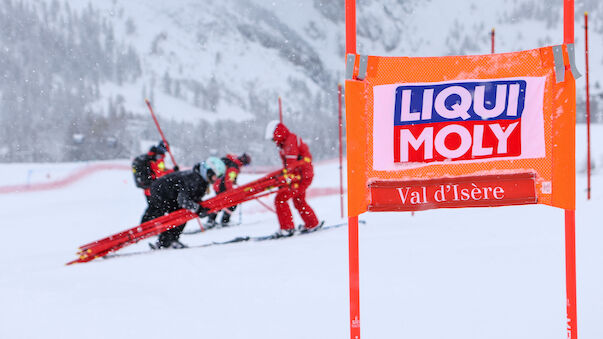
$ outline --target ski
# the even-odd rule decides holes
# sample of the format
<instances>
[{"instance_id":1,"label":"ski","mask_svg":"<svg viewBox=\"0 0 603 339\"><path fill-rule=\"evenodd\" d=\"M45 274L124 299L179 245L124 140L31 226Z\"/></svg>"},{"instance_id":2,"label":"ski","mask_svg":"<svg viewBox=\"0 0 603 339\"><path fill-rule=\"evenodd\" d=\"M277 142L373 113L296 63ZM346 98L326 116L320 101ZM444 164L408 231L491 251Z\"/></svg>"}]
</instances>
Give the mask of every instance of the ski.
<instances>
[{"instance_id":1,"label":"ski","mask_svg":"<svg viewBox=\"0 0 603 339\"><path fill-rule=\"evenodd\" d=\"M239 242L247 241L251 238L248 236L240 236L230 240L218 242L214 242L211 244L216 245L218 245L234 243Z\"/></svg>"},{"instance_id":2,"label":"ski","mask_svg":"<svg viewBox=\"0 0 603 339\"><path fill-rule=\"evenodd\" d=\"M197 245L184 245L184 247L174 248L153 248L157 246L149 243L150 250L124 253L114 253L108 254L102 257L102 259L111 259L116 258L133 256L156 253L175 250L179 251L181 250L196 249L208 247L216 245L222 245L245 241L249 240L249 237L241 236L243 237L238 237L225 241L214 241L214 242Z\"/></svg>"},{"instance_id":3,"label":"ski","mask_svg":"<svg viewBox=\"0 0 603 339\"><path fill-rule=\"evenodd\" d=\"M258 221L246 222L248 223L238 222L232 223L227 225L217 224L214 227L206 228L202 230L198 228L193 230L187 231L182 232L183 235L190 235L202 233L212 230L214 230L226 228L230 228L243 225L245 226L247 225L251 225L258 224L263 221L259 220Z\"/></svg>"},{"instance_id":4,"label":"ski","mask_svg":"<svg viewBox=\"0 0 603 339\"><path fill-rule=\"evenodd\" d=\"M275 234L266 235L264 236L248 237L248 240L257 241L261 241L281 239L292 238L290 237L305 235L315 233L324 230L332 229L347 225L347 221L341 223L326 225L314 230L307 232L299 232L297 229L294 234L290 236L278 236ZM367 222L363 220L359 220L359 224L364 224ZM238 241L243 241L242 239Z\"/></svg>"},{"instance_id":5,"label":"ski","mask_svg":"<svg viewBox=\"0 0 603 339\"><path fill-rule=\"evenodd\" d=\"M113 253L107 254L102 257L104 259L109 259L141 255L176 250L178 251L183 250L203 248L207 247L251 241L259 242L268 240L285 239L319 232L322 230L334 229L348 224L346 222L323 226L315 231L303 233L297 231L291 236L282 236L278 237L273 234L269 235L251 237L253 236L239 236L229 240L223 241L218 241L197 245L188 246L181 248L164 248L153 250L141 251L125 253ZM359 220L359 224L366 224L365 220Z\"/></svg>"},{"instance_id":6,"label":"ski","mask_svg":"<svg viewBox=\"0 0 603 339\"><path fill-rule=\"evenodd\" d=\"M221 224L216 224L215 226L209 227L202 229L197 229L189 231L185 231L181 233L184 235L189 235L203 233L212 230L226 228L242 225L242 223L235 223L225 226Z\"/></svg>"}]
</instances>

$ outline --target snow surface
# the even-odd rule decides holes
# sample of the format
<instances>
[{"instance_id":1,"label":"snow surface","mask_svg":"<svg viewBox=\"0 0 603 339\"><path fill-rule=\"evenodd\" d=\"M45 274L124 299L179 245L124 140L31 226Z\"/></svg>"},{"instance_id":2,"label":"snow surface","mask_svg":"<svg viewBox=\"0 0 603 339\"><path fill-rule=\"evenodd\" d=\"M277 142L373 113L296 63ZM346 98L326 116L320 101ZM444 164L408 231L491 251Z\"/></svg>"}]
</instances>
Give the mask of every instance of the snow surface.
<instances>
[{"instance_id":1,"label":"snow surface","mask_svg":"<svg viewBox=\"0 0 603 339\"><path fill-rule=\"evenodd\" d=\"M136 254L64 267L74 257L77 246L136 225L146 205L142 192L135 188L128 170L109 170L94 173L61 189L29 193L0 194L0 227L4 240L0 249L0 338L349 338L347 227L339 228L284 240ZM371 213L360 216L368 224L360 226L360 247L361 329L363 338L565 338L565 279L563 211L545 206L522 206L479 209L437 210L415 213ZM600 208L603 198L603 152L601 140L602 125L592 128L598 144L593 150L597 164L593 178L592 201L586 201L583 165L584 126L578 126L577 202L578 338L593 339L603 338L603 276L601 269L603 254ZM182 236L183 243L198 245L241 235L269 234L277 229L276 217L253 201L242 206L242 226ZM77 171L83 164L0 164L0 186L23 183L24 172L30 170L62 175L68 170ZM330 224L340 221L338 195L310 199L319 216ZM316 187L337 187L339 181L336 161L317 166ZM117 253L133 253L147 250L147 240ZM186 230L198 228L197 222L190 222ZM252 176L243 175L240 182L251 180Z\"/></svg>"}]
</instances>

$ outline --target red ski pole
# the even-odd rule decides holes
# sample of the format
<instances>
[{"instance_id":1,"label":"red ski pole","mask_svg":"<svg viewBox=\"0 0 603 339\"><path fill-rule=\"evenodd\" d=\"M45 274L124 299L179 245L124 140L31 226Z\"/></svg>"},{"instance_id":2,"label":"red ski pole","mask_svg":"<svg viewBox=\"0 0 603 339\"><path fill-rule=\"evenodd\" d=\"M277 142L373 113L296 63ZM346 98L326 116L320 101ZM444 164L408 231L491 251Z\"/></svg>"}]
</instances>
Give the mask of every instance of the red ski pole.
<instances>
[{"instance_id":1,"label":"red ski pole","mask_svg":"<svg viewBox=\"0 0 603 339\"><path fill-rule=\"evenodd\" d=\"M157 119L152 108L150 101L148 99L144 99L148 107L153 119L156 126L159 132L169 154L171 159L174 166L178 166L172 153L169 145L161 129Z\"/></svg>"},{"instance_id":2,"label":"red ski pole","mask_svg":"<svg viewBox=\"0 0 603 339\"><path fill-rule=\"evenodd\" d=\"M342 175L343 167L343 157L342 134L342 124L343 126L342 119L342 85L338 83L338 119L339 141L339 157L340 191L340 198L341 216L342 220L344 218L343 183L343 173Z\"/></svg>"},{"instance_id":3,"label":"red ski pole","mask_svg":"<svg viewBox=\"0 0 603 339\"><path fill-rule=\"evenodd\" d=\"M587 200L590 200L591 192L591 163L590 140L590 107L589 84L589 60L588 37L588 14L586 11L584 15L585 21L585 52L586 86L586 114L587 136Z\"/></svg>"},{"instance_id":4,"label":"red ski pole","mask_svg":"<svg viewBox=\"0 0 603 339\"><path fill-rule=\"evenodd\" d=\"M178 167L178 166L172 153L168 142L167 142L165 137L161 129L157 119L152 108L150 101L148 99L144 99L148 107L153 119L156 126L159 132L168 152L173 163L174 167ZM196 218L197 222L202 232L204 229L203 225L200 220L200 218Z\"/></svg>"},{"instance_id":5,"label":"red ski pole","mask_svg":"<svg viewBox=\"0 0 603 339\"><path fill-rule=\"evenodd\" d=\"M491 54L494 54L495 52L495 30L496 29L492 28L491 35Z\"/></svg>"},{"instance_id":6,"label":"red ski pole","mask_svg":"<svg viewBox=\"0 0 603 339\"><path fill-rule=\"evenodd\" d=\"M276 213L276 211L272 208L263 202L258 198L258 199L256 199L257 202L265 208L270 211Z\"/></svg>"}]
</instances>

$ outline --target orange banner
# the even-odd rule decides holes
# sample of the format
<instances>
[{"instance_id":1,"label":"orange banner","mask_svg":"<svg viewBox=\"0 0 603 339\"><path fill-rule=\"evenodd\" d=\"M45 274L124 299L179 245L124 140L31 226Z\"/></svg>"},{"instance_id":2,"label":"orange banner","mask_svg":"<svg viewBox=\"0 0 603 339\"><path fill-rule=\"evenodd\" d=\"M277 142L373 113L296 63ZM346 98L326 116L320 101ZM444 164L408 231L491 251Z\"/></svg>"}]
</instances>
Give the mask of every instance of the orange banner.
<instances>
[{"instance_id":1,"label":"orange banner","mask_svg":"<svg viewBox=\"0 0 603 339\"><path fill-rule=\"evenodd\" d=\"M429 57L422 58L370 56L363 61L356 55L354 69L354 80L346 80L347 157L348 163L348 215L355 216L369 210L415 210L444 207L498 206L507 204L540 203L571 210L575 209L575 82L571 71L567 47L558 45L556 56L552 46L521 52L475 56ZM420 203L429 200L424 196L410 208L404 198L393 204L391 198L385 206L378 201L385 194L423 189L435 193L437 187L426 184L421 188L420 181L428 181L451 187L478 186L479 177L497 178L495 176L520 177L521 186L506 186L507 197L489 194L491 201L460 200L456 203ZM513 187L521 187L527 195L519 196Z\"/></svg>"}]
</instances>

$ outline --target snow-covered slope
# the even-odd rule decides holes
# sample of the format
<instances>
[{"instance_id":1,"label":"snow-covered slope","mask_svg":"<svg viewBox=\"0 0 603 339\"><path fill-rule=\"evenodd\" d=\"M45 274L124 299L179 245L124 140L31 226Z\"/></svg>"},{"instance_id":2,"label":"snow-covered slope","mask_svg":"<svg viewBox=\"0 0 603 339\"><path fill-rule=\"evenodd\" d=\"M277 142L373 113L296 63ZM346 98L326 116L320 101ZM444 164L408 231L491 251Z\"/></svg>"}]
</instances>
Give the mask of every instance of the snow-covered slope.
<instances>
[{"instance_id":1,"label":"snow-covered slope","mask_svg":"<svg viewBox=\"0 0 603 339\"><path fill-rule=\"evenodd\" d=\"M274 103L279 95L285 98L286 113L307 112L309 100L325 90L332 96L343 75L344 35L344 1L315 1L210 0L201 2L146 0L123 0L91 2L84 0L69 1L72 10L84 11L91 5L113 27L115 36L133 46L142 59L142 76L135 81L122 84L105 83L101 88L102 96L97 104L106 106L106 98L122 95L126 110L146 114L143 98L152 96L160 114L168 118L189 121L225 119L246 120L260 113L250 107L249 96L257 96L258 100ZM562 3L556 6L545 0L523 0L488 2L475 0L457 1L438 0L426 1L382 1L358 1L358 52L365 54L424 56L459 54L484 54L490 52L490 30L496 27L496 51L507 52L562 43ZM583 46L583 11L591 11L591 59L594 82L600 81L596 75L602 67L600 43L603 31L597 14L603 7L598 1L580 1L576 7L576 49L579 53L577 60L580 69L584 69Z\"/></svg>"},{"instance_id":2,"label":"snow-covered slope","mask_svg":"<svg viewBox=\"0 0 603 339\"><path fill-rule=\"evenodd\" d=\"M281 240L156 252L97 261L68 267L63 264L72 259L78 245L136 225L146 204L141 192L134 187L128 170L100 171L61 189L31 193L0 194L0 229L4 240L0 250L0 313L2 338L225 338L348 338L348 305L347 227ZM374 213L361 216L368 224L360 226L360 272L362 337L367 338L496 338L565 338L564 235L563 212L543 205L496 208L428 211L417 213ZM603 196L603 178L600 167L595 170L592 201L585 201L585 175L579 171L577 186L578 329L580 339L603 338L603 301L601 265L603 258L599 212ZM277 230L276 217L253 201L242 206L242 226L182 236L182 241L193 246L242 235L267 234ZM16 164L0 166L1 185L18 183L10 177L19 177L30 168L35 173L56 173L59 178L80 164L48 165ZM319 216L329 223L339 222L339 201L337 195L310 199ZM338 182L336 162L318 166L315 187L334 187ZM122 250L124 254L147 250L145 241ZM578 129L578 150L583 154L584 129ZM603 160L603 149L594 147L595 159ZM193 221L186 229L192 230L198 227ZM246 174L241 182L252 179Z\"/></svg>"},{"instance_id":3,"label":"snow-covered slope","mask_svg":"<svg viewBox=\"0 0 603 339\"><path fill-rule=\"evenodd\" d=\"M7 0L0 4L0 12L9 23L0 27L0 42L7 46L0 53L0 60L6 81L0 84L0 161L62 161L107 159L137 155L141 151L137 142L141 139L156 140L157 136L143 99L151 99L171 143L184 149L183 159L190 165L219 146L238 152L249 146L263 154L270 147L252 140L261 133L266 122L278 116L277 97L282 96L285 122L303 127L298 132L307 140L318 141L322 147L314 154L321 159L335 156L337 128L337 84L343 82L344 38L344 0L265 1L261 0L218 0L196 1L124 0L102 1L76 0ZM358 1L358 52L364 54L423 56L490 53L490 29L496 28L496 52L507 52L562 43L562 4L546 0L460 1L436 0L380 1ZM603 3L595 0L577 2L575 16L577 64L584 71L583 11L591 12L590 33L593 110L594 117L603 121L600 108L601 86L603 25L599 13L603 8ZM584 81L578 79L578 120L584 121ZM84 145L74 142L74 134L84 139ZM37 138L24 137L34 133Z\"/></svg>"}]
</instances>

